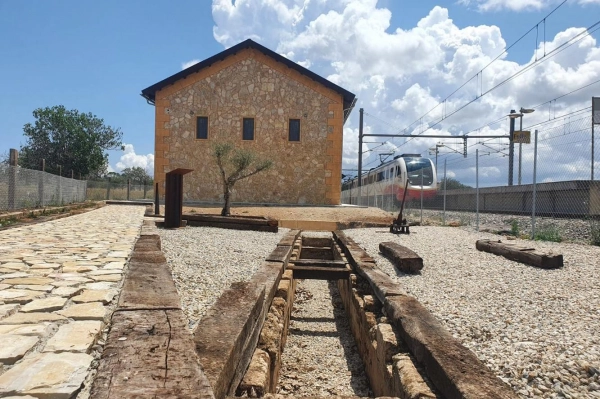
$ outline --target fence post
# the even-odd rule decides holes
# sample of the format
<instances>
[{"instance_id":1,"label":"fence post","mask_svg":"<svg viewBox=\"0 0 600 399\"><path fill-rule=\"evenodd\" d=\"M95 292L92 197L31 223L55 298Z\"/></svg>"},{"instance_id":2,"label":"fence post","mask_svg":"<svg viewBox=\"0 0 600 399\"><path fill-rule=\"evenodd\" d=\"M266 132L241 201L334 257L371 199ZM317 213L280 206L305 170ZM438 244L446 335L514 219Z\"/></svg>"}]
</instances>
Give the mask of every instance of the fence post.
<instances>
[{"instance_id":1,"label":"fence post","mask_svg":"<svg viewBox=\"0 0 600 399\"><path fill-rule=\"evenodd\" d=\"M38 191L39 205L44 208L44 189L45 159L41 159L40 164L40 168L41 172L39 175L40 177L38 183Z\"/></svg>"},{"instance_id":2,"label":"fence post","mask_svg":"<svg viewBox=\"0 0 600 399\"><path fill-rule=\"evenodd\" d=\"M535 229L536 215L535 217L536 209L536 186L537 174L537 153L538 135L538 131L536 128L534 136L534 157L533 178L533 182L532 205L532 217L531 226L532 224L531 233L531 240L535 239Z\"/></svg>"},{"instance_id":3,"label":"fence post","mask_svg":"<svg viewBox=\"0 0 600 399\"><path fill-rule=\"evenodd\" d=\"M106 200L109 200L110 198L110 178L109 176L107 183L107 189L106 196Z\"/></svg>"},{"instance_id":4,"label":"fence post","mask_svg":"<svg viewBox=\"0 0 600 399\"><path fill-rule=\"evenodd\" d=\"M144 178L143 185L143 197L144 201L146 199L147 191L147 182Z\"/></svg>"},{"instance_id":5,"label":"fence post","mask_svg":"<svg viewBox=\"0 0 600 399\"><path fill-rule=\"evenodd\" d=\"M479 159L478 153L478 149L476 149L476 231L479 231L479 179L478 170L479 166L478 157Z\"/></svg>"},{"instance_id":6,"label":"fence post","mask_svg":"<svg viewBox=\"0 0 600 399\"><path fill-rule=\"evenodd\" d=\"M59 165L59 176L58 193L59 191L58 198L58 204L61 205L62 205L62 165Z\"/></svg>"},{"instance_id":7,"label":"fence post","mask_svg":"<svg viewBox=\"0 0 600 399\"><path fill-rule=\"evenodd\" d=\"M128 177L127 182L127 201L131 200L130 199L130 180Z\"/></svg>"},{"instance_id":8,"label":"fence post","mask_svg":"<svg viewBox=\"0 0 600 399\"><path fill-rule=\"evenodd\" d=\"M421 189L420 198L421 202L420 207L421 207L420 212L420 224L422 227L423 223L423 185L424 181L423 179L424 171L425 170L421 169Z\"/></svg>"},{"instance_id":9,"label":"fence post","mask_svg":"<svg viewBox=\"0 0 600 399\"><path fill-rule=\"evenodd\" d=\"M445 227L446 223L446 187L447 183L446 176L446 157L444 160L444 185L443 204L443 224Z\"/></svg>"},{"instance_id":10,"label":"fence post","mask_svg":"<svg viewBox=\"0 0 600 399\"><path fill-rule=\"evenodd\" d=\"M16 176L18 164L18 151L15 149L10 149L9 156L9 173L8 196L8 209L15 209L16 187L16 180L17 182Z\"/></svg>"}]
</instances>

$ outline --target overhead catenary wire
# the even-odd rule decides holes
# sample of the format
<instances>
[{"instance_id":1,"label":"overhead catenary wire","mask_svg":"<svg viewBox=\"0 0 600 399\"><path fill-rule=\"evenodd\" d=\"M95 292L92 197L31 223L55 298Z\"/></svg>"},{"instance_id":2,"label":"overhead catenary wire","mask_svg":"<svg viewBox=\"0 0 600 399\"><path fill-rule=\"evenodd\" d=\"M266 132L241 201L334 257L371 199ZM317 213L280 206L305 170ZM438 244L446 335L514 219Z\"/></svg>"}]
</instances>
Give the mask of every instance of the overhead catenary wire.
<instances>
[{"instance_id":1,"label":"overhead catenary wire","mask_svg":"<svg viewBox=\"0 0 600 399\"><path fill-rule=\"evenodd\" d=\"M549 17L563 5L565 4L567 0L564 0L558 5L541 20L510 45L507 47L473 76L461 85L447 96L435 106L428 111L406 127L403 131L406 131L414 124L421 120L438 107L443 104L459 91L474 79L477 77L482 76L485 69L486 69L499 59L505 54L513 47L523 39L531 32L538 27L541 23L545 23L546 19ZM536 40L536 56L537 54L537 38ZM482 97L483 93L478 98ZM538 61L536 57L536 62Z\"/></svg>"},{"instance_id":2,"label":"overhead catenary wire","mask_svg":"<svg viewBox=\"0 0 600 399\"><path fill-rule=\"evenodd\" d=\"M486 95L524 73L530 70L541 63L565 50L596 31L600 28L600 20L599 20L588 28L561 44L551 51L545 54L545 56L537 61L526 66L509 77L488 90L480 96L466 103L449 114L444 115L441 119L437 121L415 135L418 136L438 125L444 120L457 113L476 101L484 95ZM541 104L540 106L551 102L597 83L600 82L600 80L597 80L556 98ZM375 116L365 112L365 114L386 124L392 127L398 128L397 127ZM496 123L504 119L505 115L495 121L482 126L484 127ZM399 147L406 144L411 141L414 137L411 137L403 143L396 145Z\"/></svg>"}]
</instances>

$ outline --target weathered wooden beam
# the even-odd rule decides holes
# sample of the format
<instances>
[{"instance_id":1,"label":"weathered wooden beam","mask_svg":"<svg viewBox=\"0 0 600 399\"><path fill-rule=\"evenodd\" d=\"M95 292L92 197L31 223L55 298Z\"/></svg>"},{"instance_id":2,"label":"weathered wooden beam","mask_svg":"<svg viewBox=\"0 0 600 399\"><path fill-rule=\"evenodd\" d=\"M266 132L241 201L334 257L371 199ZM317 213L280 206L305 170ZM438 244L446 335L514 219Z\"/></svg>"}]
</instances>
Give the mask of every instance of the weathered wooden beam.
<instances>
[{"instance_id":1,"label":"weathered wooden beam","mask_svg":"<svg viewBox=\"0 0 600 399\"><path fill-rule=\"evenodd\" d=\"M563 267L563 255L561 254L556 255L543 253L533 248L527 247L521 247L513 244L503 243L501 241L483 240L479 240L475 242L478 250L492 253L499 255L511 260L545 269L553 269Z\"/></svg>"},{"instance_id":2,"label":"weathered wooden beam","mask_svg":"<svg viewBox=\"0 0 600 399\"><path fill-rule=\"evenodd\" d=\"M185 220L189 226L206 227L213 227L226 229L247 230L257 231L272 232L278 232L278 226L274 226L265 222L263 223L248 223L245 221L240 221L236 223L232 222L216 221L190 220L184 216L182 220Z\"/></svg>"},{"instance_id":3,"label":"weathered wooden beam","mask_svg":"<svg viewBox=\"0 0 600 399\"><path fill-rule=\"evenodd\" d=\"M192 338L181 311L165 310L118 311L113 315L112 324L90 395L94 399L112 399L151 397L207 398L214 398L209 382L202 373L198 358L193 350Z\"/></svg>"},{"instance_id":4,"label":"weathered wooden beam","mask_svg":"<svg viewBox=\"0 0 600 399\"><path fill-rule=\"evenodd\" d=\"M393 242L383 242L379 244L379 251L385 256L390 259L394 266L400 270L407 273L414 273L420 271L423 267L423 259L411 250L403 246Z\"/></svg>"},{"instance_id":5,"label":"weathered wooden beam","mask_svg":"<svg viewBox=\"0 0 600 399\"><path fill-rule=\"evenodd\" d=\"M295 265L300 266L311 266L332 267L345 267L346 262L342 260L330 260L308 259L299 259L291 262Z\"/></svg>"},{"instance_id":6,"label":"weathered wooden beam","mask_svg":"<svg viewBox=\"0 0 600 399\"><path fill-rule=\"evenodd\" d=\"M193 214L184 214L181 218L189 221L202 222L211 222L227 224L237 224L258 225L262 226L265 225L274 227L278 226L278 221L274 219L264 218L265 217L243 216L225 216L215 215Z\"/></svg>"},{"instance_id":7,"label":"weathered wooden beam","mask_svg":"<svg viewBox=\"0 0 600 399\"><path fill-rule=\"evenodd\" d=\"M290 245L291 246L278 245L265 260L268 261L287 263L289 260L292 250L292 246Z\"/></svg>"},{"instance_id":8,"label":"weathered wooden beam","mask_svg":"<svg viewBox=\"0 0 600 399\"><path fill-rule=\"evenodd\" d=\"M396 327L399 334L419 363L425 367L429 378L444 397L450 399L473 399L477 398L498 399L504 399L517 398L516 393L479 360L474 353L465 347L445 329L439 321L413 297L407 296L393 296L385 298L384 307L389 321Z\"/></svg>"},{"instance_id":9,"label":"weathered wooden beam","mask_svg":"<svg viewBox=\"0 0 600 399\"><path fill-rule=\"evenodd\" d=\"M96 399L114 399L148 397L205 398L215 399L208 379L204 375L194 348L194 343L181 309L176 289L168 267L160 250L160 236L151 234L143 234L136 243L125 279L118 306L111 320L111 329L98 368L98 372L92 384L89 398Z\"/></svg>"},{"instance_id":10,"label":"weathered wooden beam","mask_svg":"<svg viewBox=\"0 0 600 399\"><path fill-rule=\"evenodd\" d=\"M357 274L368 281L377 297L384 305L386 315L408 347L413 356L426 368L429 379L445 398L474 398L512 399L518 397L512 389L495 376L474 354L451 335L433 315L414 298L407 295L399 284L394 282L388 275L379 269L371 257L359 246L342 232L335 231L334 236Z\"/></svg>"},{"instance_id":11,"label":"weathered wooden beam","mask_svg":"<svg viewBox=\"0 0 600 399\"><path fill-rule=\"evenodd\" d=\"M249 347L247 343L253 340L254 336L258 337L258 332L262 326L261 318L263 314L265 291L265 285L252 282L240 282L234 284L219 297L214 305L202 319L194 332L194 339L198 355L206 376L209 380L216 398L222 398L237 387L243 376L238 371L240 364L246 364L243 368L247 367L256 347Z\"/></svg>"},{"instance_id":12,"label":"weathered wooden beam","mask_svg":"<svg viewBox=\"0 0 600 399\"><path fill-rule=\"evenodd\" d=\"M299 230L289 230L284 236L277 245L280 246L293 246L296 239L300 234L302 232Z\"/></svg>"},{"instance_id":13,"label":"weathered wooden beam","mask_svg":"<svg viewBox=\"0 0 600 399\"><path fill-rule=\"evenodd\" d=\"M287 268L293 270L294 279L309 279L330 280L334 280L345 279L349 278L350 273L350 269L346 268L317 267L305 266L299 266L291 264Z\"/></svg>"},{"instance_id":14,"label":"weathered wooden beam","mask_svg":"<svg viewBox=\"0 0 600 399\"><path fill-rule=\"evenodd\" d=\"M329 247L333 244L331 238L321 237L302 237L302 245L304 246L317 247Z\"/></svg>"}]
</instances>

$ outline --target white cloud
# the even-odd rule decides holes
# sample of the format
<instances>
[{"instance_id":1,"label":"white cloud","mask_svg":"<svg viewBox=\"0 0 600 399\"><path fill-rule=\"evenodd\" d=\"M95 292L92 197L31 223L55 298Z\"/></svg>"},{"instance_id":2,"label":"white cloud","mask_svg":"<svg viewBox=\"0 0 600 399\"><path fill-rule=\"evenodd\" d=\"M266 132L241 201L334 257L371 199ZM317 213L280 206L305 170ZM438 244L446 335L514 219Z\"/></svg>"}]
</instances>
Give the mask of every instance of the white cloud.
<instances>
[{"instance_id":1,"label":"white cloud","mask_svg":"<svg viewBox=\"0 0 600 399\"><path fill-rule=\"evenodd\" d=\"M525 11L535 11L557 5L561 2L558 0L459 0L459 4L468 6L473 5L478 10L483 12L494 11L505 9L516 12ZM589 4L600 4L600 0L578 0L577 3L584 5Z\"/></svg>"},{"instance_id":2,"label":"white cloud","mask_svg":"<svg viewBox=\"0 0 600 399\"><path fill-rule=\"evenodd\" d=\"M116 165L115 169L119 172L126 168L139 167L143 168L149 175L153 175L154 165L154 155L152 154L142 155L136 154L134 148L132 144L124 144L124 154L120 157L120 161Z\"/></svg>"},{"instance_id":3,"label":"white cloud","mask_svg":"<svg viewBox=\"0 0 600 399\"><path fill-rule=\"evenodd\" d=\"M284 0L213 0L214 37L227 48L249 37L355 93L359 101L344 130L343 168L356 168L358 153L358 108L365 108L365 132L389 134L407 132L443 135L450 138L400 138L387 140L401 153L426 153L438 142L446 143L448 154L460 155L448 148L462 153L462 140L451 137L458 135L507 135L508 119L496 125L473 131L519 107L531 107L573 90L600 78L600 48L591 35L518 77L510 80L483 97L479 96L536 60L536 53L532 50L530 61L524 64L512 61L510 51L488 66L507 46L499 27L492 25L460 26L455 24L446 8L435 6L412 27L404 29L391 29L391 11L379 6L377 0L334 0L330 1ZM557 2L545 0L463 0L463 4L490 11L495 7L518 11L545 8ZM560 99L553 107L558 114L587 106L594 87ZM581 32L583 28L571 27L538 45L537 60L554 49ZM483 158L489 178L496 178L496 170L505 171L507 159L499 153ZM547 110L540 110L524 117L526 126L548 118ZM368 151L363 156L363 164L367 169L379 163L376 151ZM477 148L475 140L469 140L469 155ZM464 83L464 86L443 103L437 104ZM490 142L503 150L501 139ZM369 138L373 140L383 142L385 138ZM493 151L481 145L481 151ZM454 176L461 177L461 172L452 172ZM473 162L469 159L460 162Z\"/></svg>"},{"instance_id":4,"label":"white cloud","mask_svg":"<svg viewBox=\"0 0 600 399\"><path fill-rule=\"evenodd\" d=\"M200 62L200 60L196 59L192 59L192 60L185 62L181 64L181 69L183 70L188 68Z\"/></svg>"},{"instance_id":5,"label":"white cloud","mask_svg":"<svg viewBox=\"0 0 600 399\"><path fill-rule=\"evenodd\" d=\"M555 2L554 1L534 0L460 0L459 3L468 6L472 4L480 11L494 11L502 9L508 9L514 11L539 10Z\"/></svg>"}]
</instances>

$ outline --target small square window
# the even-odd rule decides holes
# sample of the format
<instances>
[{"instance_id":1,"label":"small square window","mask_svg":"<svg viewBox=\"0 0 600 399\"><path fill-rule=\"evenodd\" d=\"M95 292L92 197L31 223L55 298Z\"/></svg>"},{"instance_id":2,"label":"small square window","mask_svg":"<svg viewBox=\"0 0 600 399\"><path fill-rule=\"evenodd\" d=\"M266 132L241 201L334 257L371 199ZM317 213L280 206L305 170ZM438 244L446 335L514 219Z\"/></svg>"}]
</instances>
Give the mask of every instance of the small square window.
<instances>
[{"instance_id":1,"label":"small square window","mask_svg":"<svg viewBox=\"0 0 600 399\"><path fill-rule=\"evenodd\" d=\"M290 119L289 122L289 141L300 141L300 119Z\"/></svg>"},{"instance_id":2,"label":"small square window","mask_svg":"<svg viewBox=\"0 0 600 399\"><path fill-rule=\"evenodd\" d=\"M254 140L254 118L243 118L243 140Z\"/></svg>"},{"instance_id":3,"label":"small square window","mask_svg":"<svg viewBox=\"0 0 600 399\"><path fill-rule=\"evenodd\" d=\"M208 117L204 116L197 117L196 135L196 139L208 139Z\"/></svg>"}]
</instances>

